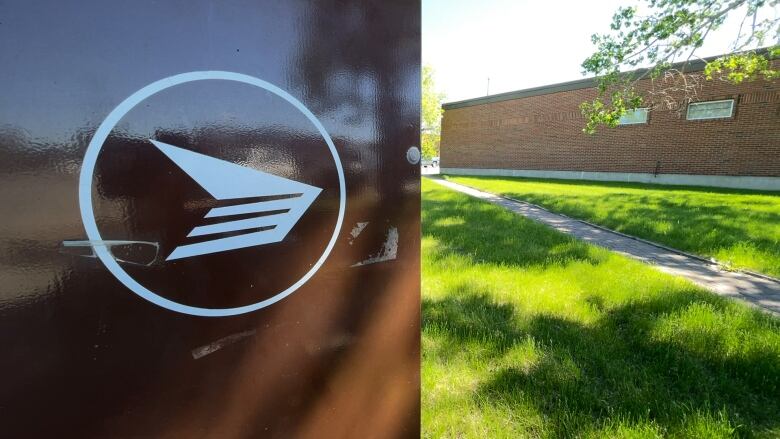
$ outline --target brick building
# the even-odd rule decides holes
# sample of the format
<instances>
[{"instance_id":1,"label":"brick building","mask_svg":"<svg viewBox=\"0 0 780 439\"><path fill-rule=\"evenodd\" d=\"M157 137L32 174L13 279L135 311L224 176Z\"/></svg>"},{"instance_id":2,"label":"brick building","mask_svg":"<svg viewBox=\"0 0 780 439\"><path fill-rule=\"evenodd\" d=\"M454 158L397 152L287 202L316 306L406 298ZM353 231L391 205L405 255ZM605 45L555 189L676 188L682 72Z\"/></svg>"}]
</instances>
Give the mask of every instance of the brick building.
<instances>
[{"instance_id":1,"label":"brick building","mask_svg":"<svg viewBox=\"0 0 780 439\"><path fill-rule=\"evenodd\" d=\"M581 132L585 122L578 105L596 96L594 79L580 80L444 104L441 144L441 172L453 174L521 176L532 177L661 183L780 190L780 81L761 80L735 85L720 80L704 81L695 101L681 108L641 110L626 116L618 128L600 128L594 136ZM702 70L703 62L688 64L686 71ZM649 80L642 80L637 88L647 90L651 85Z\"/></svg>"}]
</instances>

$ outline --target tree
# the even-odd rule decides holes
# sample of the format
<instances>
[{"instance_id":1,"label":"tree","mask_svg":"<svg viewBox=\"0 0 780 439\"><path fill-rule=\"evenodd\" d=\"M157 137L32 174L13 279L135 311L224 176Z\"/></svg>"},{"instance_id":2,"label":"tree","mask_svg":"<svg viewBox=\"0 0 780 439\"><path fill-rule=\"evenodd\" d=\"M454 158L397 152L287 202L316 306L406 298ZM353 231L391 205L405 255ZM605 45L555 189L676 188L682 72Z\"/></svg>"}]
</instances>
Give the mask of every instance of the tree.
<instances>
[{"instance_id":1,"label":"tree","mask_svg":"<svg viewBox=\"0 0 780 439\"><path fill-rule=\"evenodd\" d=\"M434 78L434 71L431 66L427 65L422 68L422 91L421 114L421 132L422 156L428 159L439 155L440 133L440 127L442 111L441 104L444 95L436 90Z\"/></svg>"},{"instance_id":2,"label":"tree","mask_svg":"<svg viewBox=\"0 0 780 439\"><path fill-rule=\"evenodd\" d=\"M662 106L682 108L694 98L703 81L716 79L738 84L745 81L780 78L780 72L771 61L780 55L780 19L776 11L780 0L642 0L649 13L641 16L637 7L621 7L613 16L610 33L593 35L592 40L598 49L581 64L585 72L597 76L597 96L593 101L582 103L581 110L586 119L585 132L593 134L598 126L615 127L626 112L640 107L657 108ZM729 15L741 15L741 24L733 41L733 53L713 60L706 60L703 72L694 74L685 70L685 65L694 58L707 37L717 31ZM649 78L649 85L638 89L638 81ZM625 72L641 66L649 67L630 73ZM674 66L682 61L681 67Z\"/></svg>"}]
</instances>

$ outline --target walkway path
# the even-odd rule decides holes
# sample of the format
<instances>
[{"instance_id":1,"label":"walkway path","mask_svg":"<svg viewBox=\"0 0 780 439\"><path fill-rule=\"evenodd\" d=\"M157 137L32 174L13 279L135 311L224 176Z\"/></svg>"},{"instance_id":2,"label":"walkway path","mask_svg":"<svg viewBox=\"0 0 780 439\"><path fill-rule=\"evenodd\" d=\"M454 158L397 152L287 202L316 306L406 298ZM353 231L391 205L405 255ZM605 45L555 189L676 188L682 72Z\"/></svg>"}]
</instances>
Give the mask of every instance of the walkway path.
<instances>
[{"instance_id":1,"label":"walkway path","mask_svg":"<svg viewBox=\"0 0 780 439\"><path fill-rule=\"evenodd\" d=\"M432 181L465 194L499 205L525 217L545 224L557 230L585 241L617 252L653 265L661 271L687 278L695 283L721 295L744 300L775 315L780 315L780 281L743 272L724 271L717 264L670 249L625 235L578 220L554 213L532 204L506 198L431 176Z\"/></svg>"}]
</instances>

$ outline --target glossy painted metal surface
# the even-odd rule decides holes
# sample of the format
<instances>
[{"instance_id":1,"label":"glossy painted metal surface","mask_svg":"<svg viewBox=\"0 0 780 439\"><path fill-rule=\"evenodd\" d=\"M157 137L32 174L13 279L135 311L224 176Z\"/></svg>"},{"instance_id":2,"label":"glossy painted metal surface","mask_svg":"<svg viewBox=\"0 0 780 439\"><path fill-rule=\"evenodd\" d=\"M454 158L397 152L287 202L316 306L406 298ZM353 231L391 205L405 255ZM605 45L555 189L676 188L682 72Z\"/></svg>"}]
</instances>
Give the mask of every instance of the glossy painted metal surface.
<instances>
[{"instance_id":1,"label":"glossy painted metal surface","mask_svg":"<svg viewBox=\"0 0 780 439\"><path fill-rule=\"evenodd\" d=\"M419 1L302 1L58 2L49 0L0 2L0 348L0 419L5 437L405 437L419 435L419 166L409 162L406 151L419 144ZM135 101L111 123L106 122L125 100L159 80L187 73L218 71L255 79L243 82L216 78L177 83ZM254 245L170 257L181 247L257 232ZM192 163L226 163L220 175L187 167ZM97 234L89 233L88 204ZM134 281L159 300L133 289ZM197 313L192 309L242 311Z\"/></svg>"}]
</instances>

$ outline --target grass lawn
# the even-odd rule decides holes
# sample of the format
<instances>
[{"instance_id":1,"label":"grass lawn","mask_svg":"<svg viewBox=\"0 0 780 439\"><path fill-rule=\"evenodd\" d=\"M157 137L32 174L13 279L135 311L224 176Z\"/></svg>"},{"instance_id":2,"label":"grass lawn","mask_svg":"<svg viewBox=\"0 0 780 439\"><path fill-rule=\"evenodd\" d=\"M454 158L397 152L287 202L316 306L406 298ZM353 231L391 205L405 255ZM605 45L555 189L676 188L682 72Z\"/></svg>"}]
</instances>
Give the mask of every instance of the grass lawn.
<instances>
[{"instance_id":1,"label":"grass lawn","mask_svg":"<svg viewBox=\"0 0 780 439\"><path fill-rule=\"evenodd\" d=\"M601 225L611 229L667 245L674 248L703 256L712 257L731 267L749 269L780 278L780 193L721 189L599 182L526 179L499 177L459 177L451 176L447 179L487 191L534 203L553 211Z\"/></svg>"},{"instance_id":2,"label":"grass lawn","mask_svg":"<svg viewBox=\"0 0 780 439\"><path fill-rule=\"evenodd\" d=\"M576 240L490 204L454 192L423 179L423 297L422 370L423 436L428 437L518 438L523 437L780 437L780 320L706 292L683 279L661 273L638 262Z\"/></svg>"}]
</instances>

